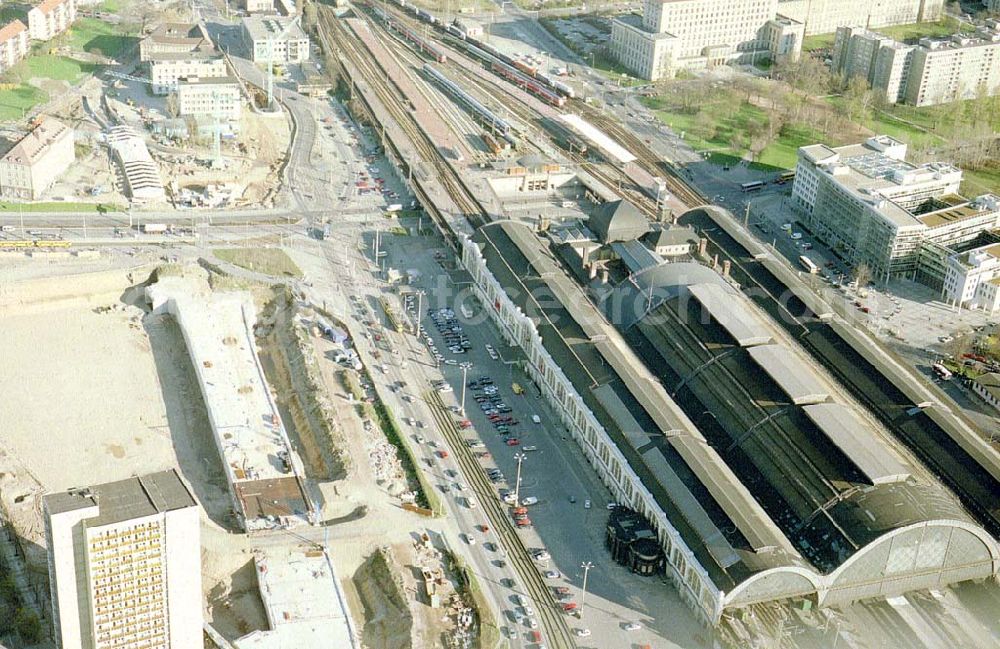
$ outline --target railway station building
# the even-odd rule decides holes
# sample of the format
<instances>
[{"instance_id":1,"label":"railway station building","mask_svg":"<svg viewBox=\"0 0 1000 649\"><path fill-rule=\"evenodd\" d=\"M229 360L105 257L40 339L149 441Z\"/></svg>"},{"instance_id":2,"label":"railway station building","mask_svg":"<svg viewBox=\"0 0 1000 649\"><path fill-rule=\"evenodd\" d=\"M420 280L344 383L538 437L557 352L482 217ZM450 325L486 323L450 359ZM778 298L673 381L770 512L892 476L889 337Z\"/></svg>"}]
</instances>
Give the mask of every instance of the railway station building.
<instances>
[{"instance_id":1,"label":"railway station building","mask_svg":"<svg viewBox=\"0 0 1000 649\"><path fill-rule=\"evenodd\" d=\"M648 523L669 577L681 595L706 624L717 624L724 611L770 601L804 599L822 607L996 576L1000 557L997 543L942 484L827 375L810 365L805 353L753 303L714 270L695 262L662 263L608 282L598 304L569 274L548 244L527 224L498 220L463 238L460 253L479 297L508 343L523 349L526 370L615 499ZM656 554L643 547L635 563L648 569Z\"/></svg>"}]
</instances>

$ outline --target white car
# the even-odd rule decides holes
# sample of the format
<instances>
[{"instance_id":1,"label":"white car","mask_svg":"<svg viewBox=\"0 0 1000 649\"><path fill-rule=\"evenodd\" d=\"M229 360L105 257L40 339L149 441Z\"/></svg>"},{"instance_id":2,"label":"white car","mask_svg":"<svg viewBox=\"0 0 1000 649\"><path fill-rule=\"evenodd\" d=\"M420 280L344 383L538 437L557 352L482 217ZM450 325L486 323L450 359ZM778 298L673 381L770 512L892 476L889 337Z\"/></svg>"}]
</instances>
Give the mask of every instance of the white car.
<instances>
[{"instance_id":1,"label":"white car","mask_svg":"<svg viewBox=\"0 0 1000 649\"><path fill-rule=\"evenodd\" d=\"M532 629L537 629L538 627L538 622L533 618L528 618L527 622L528 626Z\"/></svg>"},{"instance_id":2,"label":"white car","mask_svg":"<svg viewBox=\"0 0 1000 649\"><path fill-rule=\"evenodd\" d=\"M516 501L516 496L513 492L505 494L502 499L506 504L514 504Z\"/></svg>"},{"instance_id":3,"label":"white car","mask_svg":"<svg viewBox=\"0 0 1000 649\"><path fill-rule=\"evenodd\" d=\"M584 501L584 508L586 509L590 509L592 505L590 500L588 499Z\"/></svg>"},{"instance_id":4,"label":"white car","mask_svg":"<svg viewBox=\"0 0 1000 649\"><path fill-rule=\"evenodd\" d=\"M553 570L548 570L544 573L546 578L553 579L558 579L561 577L561 573L557 571Z\"/></svg>"},{"instance_id":5,"label":"white car","mask_svg":"<svg viewBox=\"0 0 1000 649\"><path fill-rule=\"evenodd\" d=\"M527 605L523 607L524 609L524 613L527 617L531 617L535 615L535 612L532 606Z\"/></svg>"},{"instance_id":6,"label":"white car","mask_svg":"<svg viewBox=\"0 0 1000 649\"><path fill-rule=\"evenodd\" d=\"M793 232L789 237L793 240L798 240L802 239L802 233L798 232Z\"/></svg>"},{"instance_id":7,"label":"white car","mask_svg":"<svg viewBox=\"0 0 1000 649\"><path fill-rule=\"evenodd\" d=\"M624 629L627 631L636 631L641 629L642 625L636 622L632 622L625 625Z\"/></svg>"},{"instance_id":8,"label":"white car","mask_svg":"<svg viewBox=\"0 0 1000 649\"><path fill-rule=\"evenodd\" d=\"M537 446L533 445L529 445L527 446L522 446L521 449L523 451L537 451Z\"/></svg>"},{"instance_id":9,"label":"white car","mask_svg":"<svg viewBox=\"0 0 1000 649\"><path fill-rule=\"evenodd\" d=\"M521 504L527 506L533 505L538 503L537 497L527 497L522 499Z\"/></svg>"},{"instance_id":10,"label":"white car","mask_svg":"<svg viewBox=\"0 0 1000 649\"><path fill-rule=\"evenodd\" d=\"M539 550L535 552L534 551L533 555L535 559L541 561L550 559L550 555L547 551L543 550Z\"/></svg>"},{"instance_id":11,"label":"white car","mask_svg":"<svg viewBox=\"0 0 1000 649\"><path fill-rule=\"evenodd\" d=\"M464 535L466 543L471 546L476 544L476 541L474 537L470 534L464 534Z\"/></svg>"},{"instance_id":12,"label":"white car","mask_svg":"<svg viewBox=\"0 0 1000 649\"><path fill-rule=\"evenodd\" d=\"M591 631L587 628L575 628L575 634L579 637L588 637L591 635Z\"/></svg>"}]
</instances>

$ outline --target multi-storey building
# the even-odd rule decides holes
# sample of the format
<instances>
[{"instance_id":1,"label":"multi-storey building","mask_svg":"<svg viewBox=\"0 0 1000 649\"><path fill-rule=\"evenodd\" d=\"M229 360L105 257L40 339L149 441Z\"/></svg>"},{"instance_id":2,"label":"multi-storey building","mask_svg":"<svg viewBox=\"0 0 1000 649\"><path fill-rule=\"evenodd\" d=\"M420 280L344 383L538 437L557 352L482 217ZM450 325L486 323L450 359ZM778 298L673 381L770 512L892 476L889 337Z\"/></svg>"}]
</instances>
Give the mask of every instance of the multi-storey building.
<instances>
[{"instance_id":1,"label":"multi-storey building","mask_svg":"<svg viewBox=\"0 0 1000 649\"><path fill-rule=\"evenodd\" d=\"M869 0L779 0L777 8L778 13L804 24L806 35L831 33L841 26L862 26L870 29L887 26L939 20L943 12L944 0L880 0L876 2Z\"/></svg>"},{"instance_id":2,"label":"multi-storey building","mask_svg":"<svg viewBox=\"0 0 1000 649\"><path fill-rule=\"evenodd\" d=\"M229 72L225 61L220 55L201 52L193 52L186 54L178 54L170 53L153 55L148 63L153 93L160 95L165 95L178 90L181 80L191 78L216 78L228 76Z\"/></svg>"},{"instance_id":3,"label":"multi-storey building","mask_svg":"<svg viewBox=\"0 0 1000 649\"><path fill-rule=\"evenodd\" d=\"M877 93L891 103L902 102L922 106L992 95L1000 91L1000 30L997 23L992 22L972 35L958 34L946 39L923 38L916 46L906 45L885 36L860 28L842 27L837 29L832 64L833 72L865 78Z\"/></svg>"},{"instance_id":4,"label":"multi-storey building","mask_svg":"<svg viewBox=\"0 0 1000 649\"><path fill-rule=\"evenodd\" d=\"M277 13L284 16L293 16L298 14L298 8L295 0L244 0L243 7L248 13Z\"/></svg>"},{"instance_id":5,"label":"multi-storey building","mask_svg":"<svg viewBox=\"0 0 1000 649\"><path fill-rule=\"evenodd\" d=\"M43 116L36 120L34 128L0 159L0 195L6 198L14 198L24 200L37 200L75 160L74 136L73 129L54 118Z\"/></svg>"},{"instance_id":6,"label":"multi-storey building","mask_svg":"<svg viewBox=\"0 0 1000 649\"><path fill-rule=\"evenodd\" d=\"M76 19L76 0L45 0L28 11L28 27L31 39L36 40L49 40L67 30Z\"/></svg>"},{"instance_id":7,"label":"multi-storey building","mask_svg":"<svg viewBox=\"0 0 1000 649\"><path fill-rule=\"evenodd\" d=\"M646 0L642 15L628 15L615 20L612 25L611 49L620 62L636 74L654 80L664 76L671 76L679 69L701 68L733 62L752 62L758 58L797 58L801 50L802 27L799 23L776 15L777 0Z\"/></svg>"},{"instance_id":8,"label":"multi-storey building","mask_svg":"<svg viewBox=\"0 0 1000 649\"><path fill-rule=\"evenodd\" d=\"M177 88L178 112L179 116L207 116L230 122L238 122L241 116L242 102L239 84L236 78L228 76L220 77L190 77L182 80Z\"/></svg>"},{"instance_id":9,"label":"multi-storey building","mask_svg":"<svg viewBox=\"0 0 1000 649\"><path fill-rule=\"evenodd\" d=\"M992 243L958 254L951 255L947 260L947 266L942 288L942 298L951 304L968 308L980 309L993 313L1000 307L1000 244Z\"/></svg>"},{"instance_id":10,"label":"multi-storey building","mask_svg":"<svg viewBox=\"0 0 1000 649\"><path fill-rule=\"evenodd\" d=\"M29 36L28 28L19 20L15 19L0 28L0 73L4 72L14 66L28 54Z\"/></svg>"},{"instance_id":11,"label":"multi-storey building","mask_svg":"<svg viewBox=\"0 0 1000 649\"><path fill-rule=\"evenodd\" d=\"M198 52L209 54L215 54L215 47L203 24L175 23L166 23L158 26L145 38L140 43L140 59L144 62L149 61L154 54L188 54Z\"/></svg>"},{"instance_id":12,"label":"multi-storey building","mask_svg":"<svg viewBox=\"0 0 1000 649\"><path fill-rule=\"evenodd\" d=\"M835 252L853 264L868 264L874 278L885 281L893 277L911 277L939 287L944 280L946 258L958 247L973 241L983 233L1000 226L1000 199L992 195L984 195L969 201L958 194L962 178L961 169L942 163L913 164L905 161L906 145L886 136L876 136L861 144L833 148L820 144L800 148L792 196L794 205L800 210L804 224L821 240L829 244Z\"/></svg>"},{"instance_id":13,"label":"multi-storey building","mask_svg":"<svg viewBox=\"0 0 1000 649\"><path fill-rule=\"evenodd\" d=\"M66 649L189 649L202 646L202 633L199 507L190 491L174 470L48 495L43 498L54 631L59 648Z\"/></svg>"},{"instance_id":14,"label":"multi-storey building","mask_svg":"<svg viewBox=\"0 0 1000 649\"><path fill-rule=\"evenodd\" d=\"M310 52L309 39L302 28L298 17L263 16L250 16L242 20L242 36L244 45L254 62L295 63L307 60Z\"/></svg>"},{"instance_id":15,"label":"multi-storey building","mask_svg":"<svg viewBox=\"0 0 1000 649\"><path fill-rule=\"evenodd\" d=\"M180 80L184 78L215 78L229 76L227 66L221 53L216 50L202 24L188 24L168 23L158 27L140 43L140 58L148 67L154 94L165 95L177 91Z\"/></svg>"}]
</instances>

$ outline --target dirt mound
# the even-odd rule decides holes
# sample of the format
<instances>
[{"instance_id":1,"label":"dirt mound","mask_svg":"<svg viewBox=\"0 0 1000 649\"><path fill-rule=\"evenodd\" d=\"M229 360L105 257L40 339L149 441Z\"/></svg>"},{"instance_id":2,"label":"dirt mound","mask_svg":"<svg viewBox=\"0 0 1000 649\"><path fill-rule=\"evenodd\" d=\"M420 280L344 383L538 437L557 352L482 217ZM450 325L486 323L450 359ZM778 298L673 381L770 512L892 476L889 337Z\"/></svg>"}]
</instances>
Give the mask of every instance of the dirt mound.
<instances>
[{"instance_id":1,"label":"dirt mound","mask_svg":"<svg viewBox=\"0 0 1000 649\"><path fill-rule=\"evenodd\" d=\"M289 415L286 421L297 445L310 477L319 480L340 480L347 476L351 461L343 434L339 428L332 404L329 399L308 330L303 324L297 301L288 288L279 288L275 297L265 308L261 321L264 325L259 328L259 345L268 361L269 379L277 392L279 406L283 408L282 416Z\"/></svg>"},{"instance_id":2,"label":"dirt mound","mask_svg":"<svg viewBox=\"0 0 1000 649\"><path fill-rule=\"evenodd\" d=\"M400 567L395 560L389 548L384 546L374 552L361 566L354 575L353 580L364 606L363 643L368 647L382 649L413 649L412 637L413 619L408 604Z\"/></svg>"}]
</instances>

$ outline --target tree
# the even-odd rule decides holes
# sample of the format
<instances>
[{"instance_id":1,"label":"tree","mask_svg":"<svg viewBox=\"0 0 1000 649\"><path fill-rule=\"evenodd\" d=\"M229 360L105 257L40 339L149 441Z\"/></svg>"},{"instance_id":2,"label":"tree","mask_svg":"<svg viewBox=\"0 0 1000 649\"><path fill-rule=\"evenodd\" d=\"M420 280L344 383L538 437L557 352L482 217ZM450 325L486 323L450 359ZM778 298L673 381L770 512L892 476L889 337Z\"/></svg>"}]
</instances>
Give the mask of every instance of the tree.
<instances>
[{"instance_id":1,"label":"tree","mask_svg":"<svg viewBox=\"0 0 1000 649\"><path fill-rule=\"evenodd\" d=\"M167 96L166 103L166 107L167 111L171 118L176 118L179 113L179 102L178 97L176 93L171 93Z\"/></svg>"},{"instance_id":2,"label":"tree","mask_svg":"<svg viewBox=\"0 0 1000 649\"><path fill-rule=\"evenodd\" d=\"M28 644L36 644L42 640L43 636L43 631L41 623L37 615L28 609L23 607L18 609L15 614L14 625L17 632L21 639Z\"/></svg>"},{"instance_id":3,"label":"tree","mask_svg":"<svg viewBox=\"0 0 1000 649\"><path fill-rule=\"evenodd\" d=\"M854 268L852 273L852 277L856 282L859 289L865 287L871 279L872 274L869 266L865 263L861 263Z\"/></svg>"}]
</instances>

